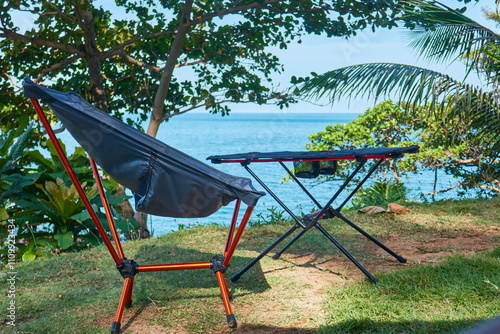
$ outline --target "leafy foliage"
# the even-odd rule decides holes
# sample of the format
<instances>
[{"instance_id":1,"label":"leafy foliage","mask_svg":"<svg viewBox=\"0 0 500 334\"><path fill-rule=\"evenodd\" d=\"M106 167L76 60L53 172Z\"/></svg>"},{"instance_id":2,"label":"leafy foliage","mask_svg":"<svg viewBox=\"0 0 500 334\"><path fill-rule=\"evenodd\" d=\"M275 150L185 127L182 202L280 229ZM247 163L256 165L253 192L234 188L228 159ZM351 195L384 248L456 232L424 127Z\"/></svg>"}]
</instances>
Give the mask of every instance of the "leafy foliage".
<instances>
[{"instance_id":1,"label":"leafy foliage","mask_svg":"<svg viewBox=\"0 0 500 334\"><path fill-rule=\"evenodd\" d=\"M15 85L25 76L36 78L52 88L76 91L95 104L119 117L123 117L125 113L139 115L138 122L146 120L153 109L159 108L158 117L163 120L196 108L205 108L213 113L228 114L229 108L225 102L252 102L260 104L276 99L281 106L289 104L290 97L282 94L271 83L271 74L281 72L283 68L278 58L266 49L270 46L277 46L284 50L307 34L324 34L329 37L337 36L348 37L365 28L393 27L404 3L400 1L246 1L166 1L156 2L147 0L129 1L118 1L114 4L100 5L91 1L52 1L24 0L9 3L0 9L0 46L7 61L0 60L0 85L7 90L5 96L12 106L20 104ZM10 109L2 116L13 119L15 109ZM135 122L138 117L130 117L129 122ZM22 14L25 20L15 20ZM172 74L175 67L180 75Z\"/></svg>"},{"instance_id":2,"label":"leafy foliage","mask_svg":"<svg viewBox=\"0 0 500 334\"><path fill-rule=\"evenodd\" d=\"M257 222L253 222L250 226L254 226L262 224L275 224L286 221L285 220L285 211L280 209L276 206L272 206L267 208L268 213L264 214L265 213L257 213L256 215L258 219L258 221Z\"/></svg>"},{"instance_id":3,"label":"leafy foliage","mask_svg":"<svg viewBox=\"0 0 500 334\"><path fill-rule=\"evenodd\" d=\"M419 154L409 154L398 160L386 159L380 169L382 173L381 180L386 184L390 184L391 180L399 184L402 180L402 176L409 172L417 172L425 169L432 170L440 168L446 173L457 178L457 184L451 188L436 190L442 192L460 187L465 193L472 188L486 195L500 194L500 148L487 145L495 138L477 136L478 129L453 113L453 107L443 111L439 110L440 114L444 115L443 119L438 120L426 117L431 107L419 107L412 116L407 114L404 109L390 101L384 101L362 114L356 119L348 123L328 126L326 130L310 136L311 143L307 147L312 150L346 150L359 148L392 147L408 146L417 144L421 147ZM345 161L339 164L339 172L345 177L353 168L351 162ZM392 177L387 177L389 172Z\"/></svg>"},{"instance_id":4,"label":"leafy foliage","mask_svg":"<svg viewBox=\"0 0 500 334\"><path fill-rule=\"evenodd\" d=\"M432 60L445 62L457 54L466 61L469 71L474 71L485 76L489 85L485 88L467 84L435 71L404 64L378 63L363 64L337 69L320 75L314 74L309 78L294 78L292 83L301 85L295 92L314 100L325 97L332 103L337 99L343 97L363 97L376 99L393 95L398 96L400 101L409 101L404 106L413 113L418 113L418 106L430 103L427 116L445 120L453 110L452 116L462 118L478 132L474 133L492 141L488 144L495 147L499 145L497 135L500 131L500 116L498 94L498 72L500 39L499 35L473 21L458 11L435 2L417 1L409 1L406 18L413 19L419 17L427 29L422 29L410 46L423 56Z\"/></svg>"},{"instance_id":5,"label":"leafy foliage","mask_svg":"<svg viewBox=\"0 0 500 334\"><path fill-rule=\"evenodd\" d=\"M30 137L32 129L28 124L28 119L25 117L20 120L18 129L8 131L2 134L0 141L0 227L0 238L4 239L7 235L6 230L7 221L9 217L7 210L10 196L21 191L25 187L33 184L39 177L40 173L23 173L22 169L19 163L21 157Z\"/></svg>"},{"instance_id":6,"label":"leafy foliage","mask_svg":"<svg viewBox=\"0 0 500 334\"><path fill-rule=\"evenodd\" d=\"M9 219L17 227L16 244L18 255L24 260L30 260L37 257L67 251L76 251L100 243L100 237L75 188L68 177L52 143L48 142L41 143L48 151L51 157L46 157L38 150L31 150L23 152L19 157L23 163L18 168L19 178L25 182L19 182L14 189L1 194L9 204L5 209L5 220ZM104 226L109 232L109 224L103 224L106 220L101 201L97 194L97 186L94 182L91 169L85 153L82 148L77 147L74 153L68 157L71 165L79 167L73 168L86 191L86 194ZM118 187L117 183L110 179L103 180L110 204L114 209L119 210L119 205L127 196L113 196L112 194ZM123 232L129 232L138 227L136 221L116 219L116 225ZM1 230L4 235L7 221L3 221ZM9 152L18 152L12 148ZM116 210L114 216L119 216Z\"/></svg>"},{"instance_id":7,"label":"leafy foliage","mask_svg":"<svg viewBox=\"0 0 500 334\"><path fill-rule=\"evenodd\" d=\"M409 146L417 144L418 140L415 136L415 129L410 124L410 117L404 113L402 109L390 101L385 101L368 110L356 119L345 124L328 125L326 129L310 136L311 144L306 145L309 150L348 150L368 148ZM400 174L407 172L412 172L416 170L415 155L406 155L400 160L386 159L379 169L385 176L389 171L397 181L400 177ZM354 162L346 161L338 161L338 172L344 179L350 173ZM372 164L368 161L367 166Z\"/></svg>"},{"instance_id":8,"label":"leafy foliage","mask_svg":"<svg viewBox=\"0 0 500 334\"><path fill-rule=\"evenodd\" d=\"M376 182L366 189L362 189L356 193L352 200L352 206L356 209L360 209L365 207L374 205L378 206L385 207L390 203L404 203L407 199L408 190L403 182L383 180Z\"/></svg>"}]
</instances>

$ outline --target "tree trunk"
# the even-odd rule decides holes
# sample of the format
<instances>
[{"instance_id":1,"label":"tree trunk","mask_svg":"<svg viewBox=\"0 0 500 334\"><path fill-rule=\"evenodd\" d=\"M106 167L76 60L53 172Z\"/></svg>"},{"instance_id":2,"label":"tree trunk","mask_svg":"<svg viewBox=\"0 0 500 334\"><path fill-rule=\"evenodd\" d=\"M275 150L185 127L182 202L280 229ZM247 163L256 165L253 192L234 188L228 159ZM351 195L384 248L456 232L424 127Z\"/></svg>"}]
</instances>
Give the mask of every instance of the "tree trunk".
<instances>
[{"instance_id":1,"label":"tree trunk","mask_svg":"<svg viewBox=\"0 0 500 334\"><path fill-rule=\"evenodd\" d=\"M185 2L178 30L169 53L168 59L157 90L153 104L153 108L150 122L148 127L147 134L155 138L163 116L163 109L175 66L181 53L184 42L191 25L190 15L191 15L193 0L189 0Z\"/></svg>"},{"instance_id":2,"label":"tree trunk","mask_svg":"<svg viewBox=\"0 0 500 334\"><path fill-rule=\"evenodd\" d=\"M184 5L179 27L170 51L167 62L158 87L153 104L153 108L150 121L147 130L147 134L155 138L156 136L163 117L163 110L170 83L172 78L173 72L179 56L180 56L185 39L190 27L191 22L190 17L191 14L193 1L191 0L187 0ZM140 236L143 239L143 233L149 237L149 232L147 229L147 214L139 212L136 212L134 217L141 227ZM145 227L143 231L143 226Z\"/></svg>"},{"instance_id":3,"label":"tree trunk","mask_svg":"<svg viewBox=\"0 0 500 334\"><path fill-rule=\"evenodd\" d=\"M91 86L90 91L94 105L95 105L103 111L109 113L104 86L104 81L101 70L100 57L100 52L97 47L95 29L91 10L86 10L82 12L82 28L85 32L85 43L84 47L85 51L85 58L89 73ZM147 227L147 215L134 211L128 200L119 205L122 209L122 219L135 219L140 227L137 235L132 236L128 233L124 233L127 239L138 238L142 239L149 238L150 233ZM116 196L125 195L125 189L121 184Z\"/></svg>"},{"instance_id":4,"label":"tree trunk","mask_svg":"<svg viewBox=\"0 0 500 334\"><path fill-rule=\"evenodd\" d=\"M104 84L101 72L101 66L100 61L98 55L91 55L86 58L87 66L89 71L90 77L90 92L93 100L93 104L97 107L103 111L107 113L109 112L104 88Z\"/></svg>"},{"instance_id":5,"label":"tree trunk","mask_svg":"<svg viewBox=\"0 0 500 334\"><path fill-rule=\"evenodd\" d=\"M107 104L103 78L101 70L100 57L100 52L97 47L96 40L95 27L94 27L92 11L88 9L82 12L82 29L84 30L85 42L84 46L85 52L85 58L89 72L90 82L90 92L93 100L93 104L102 110L108 113L108 108Z\"/></svg>"},{"instance_id":6,"label":"tree trunk","mask_svg":"<svg viewBox=\"0 0 500 334\"><path fill-rule=\"evenodd\" d=\"M123 219L133 219L140 225L139 230L131 234L125 231L125 237L127 240L138 239L144 239L150 237L150 233L147 227L147 215L146 219L142 218L142 213L138 212L135 212L131 205L129 201L125 200L120 204L122 211L120 218ZM115 194L117 196L125 196L125 188L120 184L118 189Z\"/></svg>"}]
</instances>

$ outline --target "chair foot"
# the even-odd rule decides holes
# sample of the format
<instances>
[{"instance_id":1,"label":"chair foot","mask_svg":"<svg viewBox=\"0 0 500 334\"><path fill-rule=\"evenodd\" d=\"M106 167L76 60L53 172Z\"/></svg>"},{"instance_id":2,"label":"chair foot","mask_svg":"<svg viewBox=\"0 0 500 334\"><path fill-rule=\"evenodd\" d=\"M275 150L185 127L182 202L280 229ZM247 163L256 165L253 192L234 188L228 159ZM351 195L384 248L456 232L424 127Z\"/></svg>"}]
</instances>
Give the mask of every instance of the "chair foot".
<instances>
[{"instance_id":1,"label":"chair foot","mask_svg":"<svg viewBox=\"0 0 500 334\"><path fill-rule=\"evenodd\" d=\"M131 308L132 304L132 301L128 302L127 301L124 305L126 309Z\"/></svg>"},{"instance_id":2,"label":"chair foot","mask_svg":"<svg viewBox=\"0 0 500 334\"><path fill-rule=\"evenodd\" d=\"M234 314L230 314L226 316L227 321L229 329L230 328L236 328L237 326L236 318L235 318Z\"/></svg>"},{"instance_id":3,"label":"chair foot","mask_svg":"<svg viewBox=\"0 0 500 334\"><path fill-rule=\"evenodd\" d=\"M119 322L113 322L112 326L111 327L111 332L112 334L116 334L120 333L120 329L121 325Z\"/></svg>"},{"instance_id":4,"label":"chair foot","mask_svg":"<svg viewBox=\"0 0 500 334\"><path fill-rule=\"evenodd\" d=\"M273 255L272 258L274 260L276 260L280 258L281 254L277 253Z\"/></svg>"}]
</instances>

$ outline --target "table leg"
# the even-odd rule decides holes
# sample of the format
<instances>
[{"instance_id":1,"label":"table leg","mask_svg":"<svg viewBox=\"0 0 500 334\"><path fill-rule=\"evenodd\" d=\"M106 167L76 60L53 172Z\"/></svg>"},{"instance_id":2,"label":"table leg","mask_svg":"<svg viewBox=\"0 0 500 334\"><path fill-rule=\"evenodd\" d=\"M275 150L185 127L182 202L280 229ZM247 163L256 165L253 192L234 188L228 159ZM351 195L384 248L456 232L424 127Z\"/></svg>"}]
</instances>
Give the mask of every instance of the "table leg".
<instances>
[{"instance_id":1,"label":"table leg","mask_svg":"<svg viewBox=\"0 0 500 334\"><path fill-rule=\"evenodd\" d=\"M296 235L292 240L279 251L274 255L271 257L275 260L279 258L283 252L284 252L297 240L308 230L304 229Z\"/></svg>"},{"instance_id":2,"label":"table leg","mask_svg":"<svg viewBox=\"0 0 500 334\"><path fill-rule=\"evenodd\" d=\"M272 244L261 253L241 270L237 273L230 277L231 282L236 282L241 276L253 266L263 257L275 247L285 239L298 228L299 228L299 224L294 224L294 226L293 226Z\"/></svg>"},{"instance_id":3,"label":"table leg","mask_svg":"<svg viewBox=\"0 0 500 334\"><path fill-rule=\"evenodd\" d=\"M399 255L383 244L374 237L368 233L352 222L347 218L337 211L333 210L334 215L352 227L367 238L373 242L388 253L394 257L401 263L406 263L407 261L405 258Z\"/></svg>"},{"instance_id":4,"label":"table leg","mask_svg":"<svg viewBox=\"0 0 500 334\"><path fill-rule=\"evenodd\" d=\"M341 245L318 223L314 226L321 232L335 245L338 249L354 263L375 285L379 281L365 268Z\"/></svg>"}]
</instances>

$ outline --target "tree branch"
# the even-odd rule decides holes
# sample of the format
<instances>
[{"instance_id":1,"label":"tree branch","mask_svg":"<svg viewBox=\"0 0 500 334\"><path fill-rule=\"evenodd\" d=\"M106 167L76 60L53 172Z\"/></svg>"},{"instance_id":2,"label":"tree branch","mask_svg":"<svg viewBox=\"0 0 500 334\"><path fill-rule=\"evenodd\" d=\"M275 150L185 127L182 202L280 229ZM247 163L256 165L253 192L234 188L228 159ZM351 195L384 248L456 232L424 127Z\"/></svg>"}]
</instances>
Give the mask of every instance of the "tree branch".
<instances>
[{"instance_id":1,"label":"tree branch","mask_svg":"<svg viewBox=\"0 0 500 334\"><path fill-rule=\"evenodd\" d=\"M11 76L6 72L4 72L3 75L5 75L9 80L13 86L18 88L21 89L21 87L20 87L14 83L14 82Z\"/></svg>"},{"instance_id":2,"label":"tree branch","mask_svg":"<svg viewBox=\"0 0 500 334\"><path fill-rule=\"evenodd\" d=\"M181 111L177 111L173 113L166 116L162 117L161 121L164 121L171 118L171 117L183 114L191 110L206 106L210 106L217 105L228 102L235 102L231 100L222 100L220 101L208 103L204 103L193 106ZM247 103L252 101L244 101L240 103Z\"/></svg>"},{"instance_id":3,"label":"tree branch","mask_svg":"<svg viewBox=\"0 0 500 334\"><path fill-rule=\"evenodd\" d=\"M85 54L76 48L70 45L52 41L45 40L35 37L29 37L25 35L19 34L9 29L4 28L0 28L1 33L0 34L0 38L9 38L14 40L18 40L33 44L38 45L49 47L74 54L78 54L81 58Z\"/></svg>"},{"instance_id":4,"label":"tree branch","mask_svg":"<svg viewBox=\"0 0 500 334\"><path fill-rule=\"evenodd\" d=\"M140 67L143 67L153 72L161 73L163 71L164 67L163 68L159 68L155 66L139 61L134 58L130 56L123 50L119 50L115 52L115 56L116 55L120 57L126 61L132 64L136 65Z\"/></svg>"},{"instance_id":5,"label":"tree branch","mask_svg":"<svg viewBox=\"0 0 500 334\"><path fill-rule=\"evenodd\" d=\"M200 18L195 19L190 24L195 25L208 21L217 16L221 17L229 14L233 14L246 11L250 9L262 8L269 4L279 3L280 2L285 2L282 0L265 0L261 2L255 2L247 5L243 5L237 6L233 8L229 8L221 10L206 14Z\"/></svg>"},{"instance_id":6,"label":"tree branch","mask_svg":"<svg viewBox=\"0 0 500 334\"><path fill-rule=\"evenodd\" d=\"M79 6L78 1L79 0L74 0L73 3L75 10L76 16L77 14L78 23L79 27L83 30L84 34L90 37L90 32L86 25L84 24L83 19L81 15Z\"/></svg>"},{"instance_id":7,"label":"tree branch","mask_svg":"<svg viewBox=\"0 0 500 334\"><path fill-rule=\"evenodd\" d=\"M109 57L115 54L121 50L125 47L134 43L141 40L153 38L168 34L176 34L177 30L173 31L169 31L165 30L160 32L149 34L144 35L140 36L136 36L120 44L116 45L112 47L108 50L101 53L101 60Z\"/></svg>"},{"instance_id":8,"label":"tree branch","mask_svg":"<svg viewBox=\"0 0 500 334\"><path fill-rule=\"evenodd\" d=\"M45 135L48 132L36 132L31 134L31 138L37 138ZM61 127L57 129L53 130L53 131L55 134L63 132L66 129L64 125L61 125Z\"/></svg>"},{"instance_id":9,"label":"tree branch","mask_svg":"<svg viewBox=\"0 0 500 334\"><path fill-rule=\"evenodd\" d=\"M161 73L166 68L164 67L160 68L156 66L147 64L147 63L140 61L137 60L129 55L123 50L117 50L119 51L115 51L115 56L119 56L120 57L124 60L132 64L136 65L140 67L144 67L152 72ZM178 68L186 66L190 66L201 63L206 62L206 61L205 57L201 59L196 61L183 63L184 64L176 64L174 68Z\"/></svg>"},{"instance_id":10,"label":"tree branch","mask_svg":"<svg viewBox=\"0 0 500 334\"><path fill-rule=\"evenodd\" d=\"M226 100L215 101L217 102L203 103L192 106L184 110L174 112L171 114L162 117L161 121L164 121L171 118L171 117L183 114L194 109L200 108L201 107L205 107L209 106L218 105L229 102L239 103L257 103L254 101L239 101L237 102L231 99L224 99ZM270 100L279 97L272 97L267 100Z\"/></svg>"},{"instance_id":11,"label":"tree branch","mask_svg":"<svg viewBox=\"0 0 500 334\"><path fill-rule=\"evenodd\" d=\"M154 137L155 137L160 123L163 116L163 110L167 94L171 81L174 69L181 52L187 34L191 26L190 18L192 10L193 0L186 0L181 15L178 30L171 47L165 68L159 83L153 105L152 113L149 125L146 133Z\"/></svg>"},{"instance_id":12,"label":"tree branch","mask_svg":"<svg viewBox=\"0 0 500 334\"><path fill-rule=\"evenodd\" d=\"M35 83L39 83L44 76L60 68L62 68L66 66L76 60L82 57L78 56L80 55L76 55L64 60L61 62L41 71L40 74L35 81Z\"/></svg>"},{"instance_id":13,"label":"tree branch","mask_svg":"<svg viewBox=\"0 0 500 334\"><path fill-rule=\"evenodd\" d=\"M500 188L495 187L487 185L480 185L479 188L486 189L488 189L496 192L500 194Z\"/></svg>"},{"instance_id":14,"label":"tree branch","mask_svg":"<svg viewBox=\"0 0 500 334\"><path fill-rule=\"evenodd\" d=\"M77 23L77 19L76 21L75 18L68 14L60 10L56 5L49 1L48 3L51 7L55 9L55 12L49 12L39 13L40 16L45 15L60 15L60 16L68 21L75 23Z\"/></svg>"},{"instance_id":15,"label":"tree branch","mask_svg":"<svg viewBox=\"0 0 500 334\"><path fill-rule=\"evenodd\" d=\"M205 58L201 58L201 59L196 61L183 63L184 64L176 64L175 67L178 68L186 66L190 66L201 63L206 62L206 60Z\"/></svg>"},{"instance_id":16,"label":"tree branch","mask_svg":"<svg viewBox=\"0 0 500 334\"><path fill-rule=\"evenodd\" d=\"M308 9L306 10L282 10L275 8L269 7L271 8L266 8L271 12L273 12L283 14L294 14L308 12L319 12L332 10L332 7L326 5L321 7Z\"/></svg>"},{"instance_id":17,"label":"tree branch","mask_svg":"<svg viewBox=\"0 0 500 334\"><path fill-rule=\"evenodd\" d=\"M456 188L465 184L467 183L458 183L456 185L446 189L438 191L430 192L432 193L426 193L422 195L424 196L433 195L446 192Z\"/></svg>"}]
</instances>

